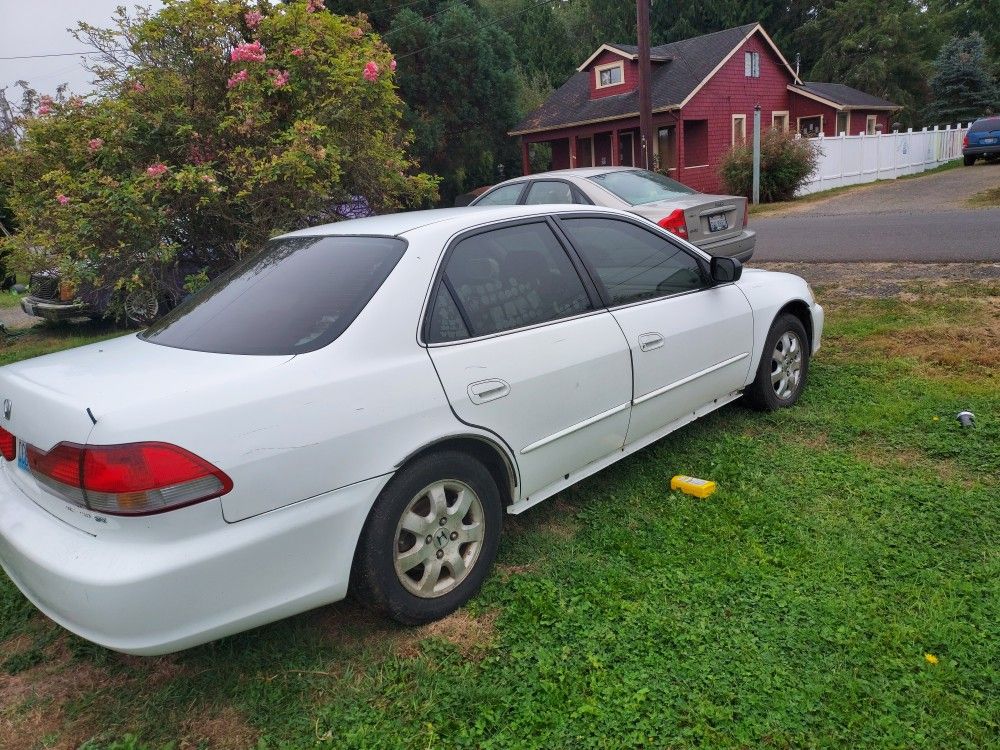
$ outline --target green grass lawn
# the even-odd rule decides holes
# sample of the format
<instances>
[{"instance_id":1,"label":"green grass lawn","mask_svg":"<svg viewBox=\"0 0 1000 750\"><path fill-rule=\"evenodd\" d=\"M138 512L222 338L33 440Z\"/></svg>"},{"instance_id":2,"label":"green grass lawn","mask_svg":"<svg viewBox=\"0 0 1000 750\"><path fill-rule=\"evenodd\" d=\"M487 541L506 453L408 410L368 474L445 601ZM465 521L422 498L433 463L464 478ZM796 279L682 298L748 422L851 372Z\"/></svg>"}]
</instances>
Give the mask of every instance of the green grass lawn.
<instances>
[{"instance_id":1,"label":"green grass lawn","mask_svg":"<svg viewBox=\"0 0 1000 750\"><path fill-rule=\"evenodd\" d=\"M152 659L123 657L67 635L36 613L7 580L0 575L0 747L158 748L162 747L379 748L697 748L976 748L997 747L1000 733L1000 303L997 288L967 284L914 290L892 299L827 299L828 333L800 406L765 416L732 406L693 424L508 523L496 571L472 605L442 622L419 629L398 628L350 603L338 604L174 656ZM705 501L669 491L669 478L677 472L715 479L720 489ZM975 430L960 429L953 415L964 408L979 415ZM13 343L3 362L18 357Z\"/></svg>"}]
</instances>

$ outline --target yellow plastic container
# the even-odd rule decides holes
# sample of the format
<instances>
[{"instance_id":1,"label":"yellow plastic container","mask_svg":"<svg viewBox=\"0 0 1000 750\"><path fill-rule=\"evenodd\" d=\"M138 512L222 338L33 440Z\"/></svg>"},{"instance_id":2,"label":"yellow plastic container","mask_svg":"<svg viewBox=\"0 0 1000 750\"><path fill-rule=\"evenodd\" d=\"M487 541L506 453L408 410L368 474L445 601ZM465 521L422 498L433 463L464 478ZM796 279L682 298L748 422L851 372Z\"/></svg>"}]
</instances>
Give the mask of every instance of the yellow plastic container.
<instances>
[{"instance_id":1,"label":"yellow plastic container","mask_svg":"<svg viewBox=\"0 0 1000 750\"><path fill-rule=\"evenodd\" d=\"M672 478L670 485L672 490L680 490L685 493L703 499L715 492L717 488L716 482L683 475L677 475Z\"/></svg>"}]
</instances>

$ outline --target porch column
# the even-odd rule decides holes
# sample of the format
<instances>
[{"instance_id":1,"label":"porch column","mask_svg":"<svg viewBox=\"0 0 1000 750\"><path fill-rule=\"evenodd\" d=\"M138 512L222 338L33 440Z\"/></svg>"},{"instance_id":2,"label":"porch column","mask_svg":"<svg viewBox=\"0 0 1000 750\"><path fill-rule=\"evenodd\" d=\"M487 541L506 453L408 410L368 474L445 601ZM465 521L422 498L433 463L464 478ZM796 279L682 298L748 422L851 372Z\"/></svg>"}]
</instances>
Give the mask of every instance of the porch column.
<instances>
[{"instance_id":1,"label":"porch column","mask_svg":"<svg viewBox=\"0 0 1000 750\"><path fill-rule=\"evenodd\" d=\"M676 169L674 177L679 182L683 181L684 165L684 122L682 117L678 116L676 122Z\"/></svg>"},{"instance_id":2,"label":"porch column","mask_svg":"<svg viewBox=\"0 0 1000 750\"><path fill-rule=\"evenodd\" d=\"M575 168L577 163L577 136L574 134L569 137L569 168Z\"/></svg>"},{"instance_id":3,"label":"porch column","mask_svg":"<svg viewBox=\"0 0 1000 750\"><path fill-rule=\"evenodd\" d=\"M619 133L618 129L613 129L611 137L611 166L620 166L619 141Z\"/></svg>"},{"instance_id":4,"label":"porch column","mask_svg":"<svg viewBox=\"0 0 1000 750\"><path fill-rule=\"evenodd\" d=\"M530 165L529 144L526 139L527 138L522 137L522 174L526 175L530 174Z\"/></svg>"}]
</instances>

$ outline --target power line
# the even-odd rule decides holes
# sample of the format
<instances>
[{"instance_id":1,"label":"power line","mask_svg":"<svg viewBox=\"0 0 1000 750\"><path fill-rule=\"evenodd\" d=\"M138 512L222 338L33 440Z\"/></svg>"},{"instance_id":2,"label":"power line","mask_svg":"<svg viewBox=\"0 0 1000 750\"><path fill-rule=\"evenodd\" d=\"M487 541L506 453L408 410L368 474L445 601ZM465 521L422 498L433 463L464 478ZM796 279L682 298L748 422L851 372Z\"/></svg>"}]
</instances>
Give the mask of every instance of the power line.
<instances>
[{"instance_id":1,"label":"power line","mask_svg":"<svg viewBox=\"0 0 1000 750\"><path fill-rule=\"evenodd\" d=\"M77 52L72 52L52 53L14 56L0 56L0 60L13 60L28 59L45 58L71 56L82 55L88 55L101 54L97 51L81 51Z\"/></svg>"},{"instance_id":2,"label":"power line","mask_svg":"<svg viewBox=\"0 0 1000 750\"><path fill-rule=\"evenodd\" d=\"M521 10L507 15L490 22L482 24L479 29L486 28L500 23L547 4L554 2L554 0L538 0L534 4ZM462 34L439 41L414 51L397 57L398 61L421 53L434 47L464 38L470 36L466 34Z\"/></svg>"}]
</instances>

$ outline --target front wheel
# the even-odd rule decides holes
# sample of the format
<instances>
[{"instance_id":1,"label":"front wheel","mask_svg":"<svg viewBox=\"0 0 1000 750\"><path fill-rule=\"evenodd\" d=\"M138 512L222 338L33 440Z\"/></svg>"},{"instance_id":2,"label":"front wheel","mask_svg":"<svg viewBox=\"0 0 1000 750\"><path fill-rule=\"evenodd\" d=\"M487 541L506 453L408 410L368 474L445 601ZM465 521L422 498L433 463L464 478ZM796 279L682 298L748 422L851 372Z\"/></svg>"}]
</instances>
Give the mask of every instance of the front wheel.
<instances>
[{"instance_id":1,"label":"front wheel","mask_svg":"<svg viewBox=\"0 0 1000 750\"><path fill-rule=\"evenodd\" d=\"M402 469L380 495L364 527L355 558L352 583L355 593L363 600L404 624L421 624L442 618L466 603L478 590L488 574L497 552L502 520L502 509L499 491L489 471L480 463L466 454L448 451L423 457Z\"/></svg>"},{"instance_id":2,"label":"front wheel","mask_svg":"<svg viewBox=\"0 0 1000 750\"><path fill-rule=\"evenodd\" d=\"M802 322L794 315L783 314L776 319L769 332L755 378L743 395L752 407L764 411L772 411L793 405L798 399L805 385L809 363L809 351L808 338Z\"/></svg>"}]
</instances>

